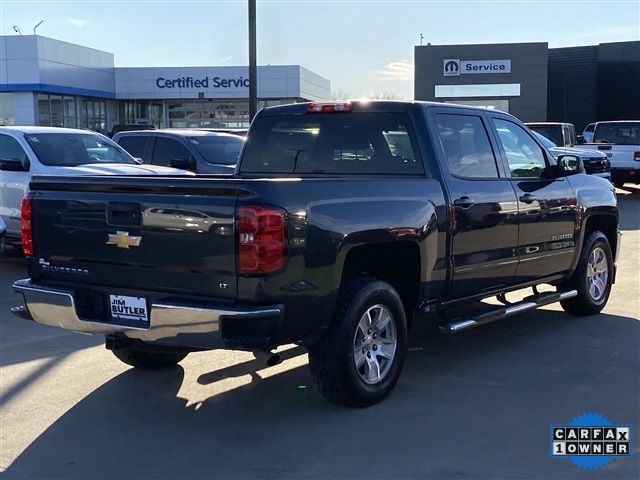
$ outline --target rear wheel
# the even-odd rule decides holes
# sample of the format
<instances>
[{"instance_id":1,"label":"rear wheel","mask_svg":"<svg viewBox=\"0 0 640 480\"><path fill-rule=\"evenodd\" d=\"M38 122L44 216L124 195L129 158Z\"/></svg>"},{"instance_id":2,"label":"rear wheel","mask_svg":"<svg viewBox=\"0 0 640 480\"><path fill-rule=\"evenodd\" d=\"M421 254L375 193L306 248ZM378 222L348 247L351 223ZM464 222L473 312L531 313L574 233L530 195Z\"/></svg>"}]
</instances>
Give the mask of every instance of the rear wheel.
<instances>
[{"instance_id":1,"label":"rear wheel","mask_svg":"<svg viewBox=\"0 0 640 480\"><path fill-rule=\"evenodd\" d=\"M575 297L561 302L563 309L570 314L579 315L591 315L599 313L605 306L610 294L613 276L613 257L607 237L600 231L591 232L585 240L579 264L571 279L566 283L565 287L576 289L579 294Z\"/></svg>"},{"instance_id":2,"label":"rear wheel","mask_svg":"<svg viewBox=\"0 0 640 480\"><path fill-rule=\"evenodd\" d=\"M387 283L370 277L358 277L346 281L342 287L334 321L322 339L309 348L310 367L313 379L324 396L334 403L356 407L364 407L377 403L386 397L394 387L400 375L406 351L407 333L406 317L401 299L395 289Z\"/></svg>"},{"instance_id":3,"label":"rear wheel","mask_svg":"<svg viewBox=\"0 0 640 480\"><path fill-rule=\"evenodd\" d=\"M153 350L146 350L127 347L121 347L111 350L116 358L127 364L137 368L146 369L161 369L170 367L176 365L188 355L188 352L159 351Z\"/></svg>"}]
</instances>

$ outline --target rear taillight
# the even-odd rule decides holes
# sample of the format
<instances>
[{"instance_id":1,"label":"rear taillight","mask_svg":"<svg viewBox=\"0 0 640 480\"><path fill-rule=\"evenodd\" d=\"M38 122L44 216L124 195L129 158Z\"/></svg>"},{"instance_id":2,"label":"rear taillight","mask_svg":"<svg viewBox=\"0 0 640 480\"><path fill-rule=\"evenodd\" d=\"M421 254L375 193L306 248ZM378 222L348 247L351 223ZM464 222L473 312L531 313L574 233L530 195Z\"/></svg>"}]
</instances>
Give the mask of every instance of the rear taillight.
<instances>
[{"instance_id":1,"label":"rear taillight","mask_svg":"<svg viewBox=\"0 0 640 480\"><path fill-rule=\"evenodd\" d=\"M239 206L237 212L238 271L238 275L262 275L274 272L282 268L284 261L284 244L285 236L284 229L285 225L284 214L281 210L262 206Z\"/></svg>"},{"instance_id":2,"label":"rear taillight","mask_svg":"<svg viewBox=\"0 0 640 480\"><path fill-rule=\"evenodd\" d=\"M349 112L351 109L351 104L347 102L341 102L339 103L333 102L329 103L310 103L307 108L307 113L326 113L345 112Z\"/></svg>"},{"instance_id":3,"label":"rear taillight","mask_svg":"<svg viewBox=\"0 0 640 480\"><path fill-rule=\"evenodd\" d=\"M640 163L640 151L636 151L634 154L634 161L639 161Z\"/></svg>"},{"instance_id":4,"label":"rear taillight","mask_svg":"<svg viewBox=\"0 0 640 480\"><path fill-rule=\"evenodd\" d=\"M32 211L31 198L24 196L21 202L21 239L22 249L25 255L29 256L33 255L33 245L31 221Z\"/></svg>"}]
</instances>

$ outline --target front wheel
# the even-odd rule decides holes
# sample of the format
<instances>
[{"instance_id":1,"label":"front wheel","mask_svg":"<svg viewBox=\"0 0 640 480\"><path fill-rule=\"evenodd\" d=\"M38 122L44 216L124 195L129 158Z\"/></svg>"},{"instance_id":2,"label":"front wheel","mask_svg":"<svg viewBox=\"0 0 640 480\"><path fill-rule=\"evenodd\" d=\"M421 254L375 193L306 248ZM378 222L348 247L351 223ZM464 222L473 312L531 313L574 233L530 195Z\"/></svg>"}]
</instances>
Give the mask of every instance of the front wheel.
<instances>
[{"instance_id":1,"label":"front wheel","mask_svg":"<svg viewBox=\"0 0 640 480\"><path fill-rule=\"evenodd\" d=\"M311 373L322 394L331 401L338 404L355 407L364 407L377 403L386 397L394 387L400 375L407 347L407 322L401 298L393 287L387 283L370 277L356 277L345 282L341 289L334 321L322 339L309 348L309 354Z\"/></svg>"},{"instance_id":2,"label":"front wheel","mask_svg":"<svg viewBox=\"0 0 640 480\"><path fill-rule=\"evenodd\" d=\"M605 307L610 294L613 277L613 257L607 237L601 231L596 231L589 234L584 243L578 266L570 280L566 283L565 287L576 289L579 294L575 297L561 302L562 308L568 313L576 315L593 315L599 313Z\"/></svg>"},{"instance_id":3,"label":"front wheel","mask_svg":"<svg viewBox=\"0 0 640 480\"><path fill-rule=\"evenodd\" d=\"M128 347L122 347L111 350L114 356L124 363L137 368L154 370L167 368L176 365L188 355L188 352L159 351L139 349Z\"/></svg>"}]
</instances>

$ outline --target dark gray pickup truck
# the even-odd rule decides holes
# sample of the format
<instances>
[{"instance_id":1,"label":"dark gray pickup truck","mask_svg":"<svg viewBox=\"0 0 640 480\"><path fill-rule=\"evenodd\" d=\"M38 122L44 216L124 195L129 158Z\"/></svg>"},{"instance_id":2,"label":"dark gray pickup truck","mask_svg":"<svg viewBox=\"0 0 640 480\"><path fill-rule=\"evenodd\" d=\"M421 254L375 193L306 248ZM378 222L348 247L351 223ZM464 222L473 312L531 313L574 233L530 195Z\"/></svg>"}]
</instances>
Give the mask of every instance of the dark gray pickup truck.
<instances>
[{"instance_id":1,"label":"dark gray pickup truck","mask_svg":"<svg viewBox=\"0 0 640 480\"><path fill-rule=\"evenodd\" d=\"M159 368L176 364L191 351L232 347L266 353L278 345L296 342L308 347L312 376L330 400L352 406L369 406L388 395L401 374L410 324L430 315L444 332L455 333L558 301L569 314L594 315L605 307L615 275L615 259L619 247L618 214L613 187L603 179L585 175L579 159L568 154L556 161L516 118L496 111L423 102L355 102L277 106L262 110L253 122L234 178L213 176L148 178L132 177L35 178L22 206L22 244L28 256L29 278L15 283L15 289L24 296L24 305L13 309L21 317L67 329L106 335L107 345L119 359L135 367ZM520 302L508 302L506 293L531 286L534 293ZM554 291L539 292L539 284L552 284ZM480 302L497 296L500 306Z\"/></svg>"}]
</instances>

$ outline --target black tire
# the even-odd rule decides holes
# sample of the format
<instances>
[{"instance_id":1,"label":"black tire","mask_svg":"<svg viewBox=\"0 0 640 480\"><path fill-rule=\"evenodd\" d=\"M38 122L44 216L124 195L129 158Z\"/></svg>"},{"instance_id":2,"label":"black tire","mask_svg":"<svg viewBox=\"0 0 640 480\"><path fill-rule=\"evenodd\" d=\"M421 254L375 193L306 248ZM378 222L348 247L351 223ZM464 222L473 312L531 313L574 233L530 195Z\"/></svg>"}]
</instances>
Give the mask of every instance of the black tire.
<instances>
[{"instance_id":1,"label":"black tire","mask_svg":"<svg viewBox=\"0 0 640 480\"><path fill-rule=\"evenodd\" d=\"M167 368L176 365L188 355L188 352L159 351L138 349L127 347L121 347L111 351L117 358L124 363L134 367L144 369L155 370Z\"/></svg>"},{"instance_id":2,"label":"black tire","mask_svg":"<svg viewBox=\"0 0 640 480\"><path fill-rule=\"evenodd\" d=\"M387 283L371 277L356 277L345 281L341 289L333 321L325 335L317 342L309 347L309 360L312 377L322 394L329 400L337 404L353 407L367 407L384 399L394 387L400 375L406 353L407 343L407 321L402 301L395 289ZM369 329L365 338L357 339L360 334L359 322L371 308L375 321L382 317L375 318L376 311L386 318L389 313L391 317L386 330L378 331L379 337ZM378 366L377 373L380 379L374 383L367 383L362 377L370 368L372 358ZM389 361L381 355L388 347L381 345L377 351L373 352L376 348L375 342L392 343L392 338L396 338L393 356ZM358 350L362 345L362 366L357 369L354 350L356 342L363 342L358 344ZM393 327L393 335L389 333ZM365 354L365 348L370 350Z\"/></svg>"},{"instance_id":3,"label":"black tire","mask_svg":"<svg viewBox=\"0 0 640 480\"><path fill-rule=\"evenodd\" d=\"M595 231L588 234L584 242L580 259L576 270L572 276L563 286L563 288L576 289L579 294L575 297L561 302L562 308L568 313L581 316L592 315L600 313L607 303L611 289L613 274L613 257L608 239L601 231ZM594 299L593 295L589 292L589 260L593 253L597 248L605 254L607 265L608 273L604 288L602 290L602 295Z\"/></svg>"}]
</instances>

